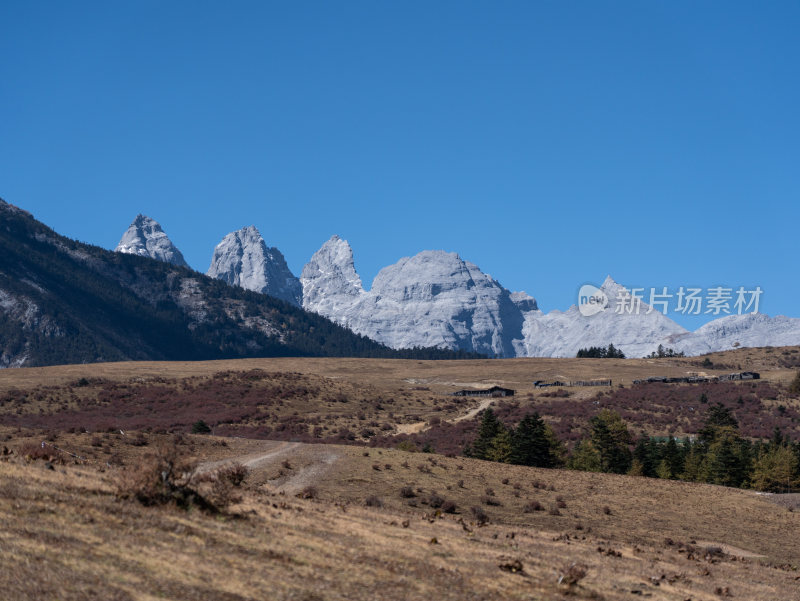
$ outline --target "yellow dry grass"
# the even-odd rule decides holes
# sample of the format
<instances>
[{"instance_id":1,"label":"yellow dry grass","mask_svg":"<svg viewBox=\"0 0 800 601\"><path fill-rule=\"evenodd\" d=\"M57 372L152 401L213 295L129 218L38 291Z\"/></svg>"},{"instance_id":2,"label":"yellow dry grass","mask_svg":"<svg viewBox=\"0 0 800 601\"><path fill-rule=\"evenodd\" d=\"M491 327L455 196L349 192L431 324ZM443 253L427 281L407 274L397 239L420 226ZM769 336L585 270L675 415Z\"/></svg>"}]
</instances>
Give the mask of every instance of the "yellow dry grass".
<instances>
[{"instance_id":1,"label":"yellow dry grass","mask_svg":"<svg viewBox=\"0 0 800 601\"><path fill-rule=\"evenodd\" d=\"M207 376L222 371L243 371L261 369L272 372L295 372L351 381L388 390L407 390L423 387L437 393L450 393L460 388L499 385L516 389L522 393L535 391L531 383L536 380L582 380L611 378L617 384L629 385L632 380L654 375L669 376L684 376L694 373L716 375L736 370L753 370L762 372L762 377L775 381L788 382L797 370L781 365L781 359L795 360L800 354L800 347L740 349L707 355L716 367L703 367L703 357L652 359L577 359L531 358L455 361L432 361L343 358L277 358L190 362L125 362L0 370L0 393L14 387L24 389L37 386L64 385L83 377L127 380L139 378Z\"/></svg>"},{"instance_id":2,"label":"yellow dry grass","mask_svg":"<svg viewBox=\"0 0 800 601\"><path fill-rule=\"evenodd\" d=\"M800 590L800 515L753 492L697 484L513 466L394 450L191 436L184 437L183 449L203 462L240 460L252 466L242 503L223 516L166 508L148 508L114 498L113 476L120 469L106 463L133 465L165 437L147 434L147 447L132 446L132 433L60 434L54 443L91 460L78 466L70 461L51 470L14 454L0 461L0 598L12 600L67 599L337 600L524 599L710 599L795 600ZM500 384L528 394L535 379L585 379L611 377L616 383L649 376L754 369L773 381L787 381L794 373L780 361L790 349L743 349L710 357L720 369L701 369L701 359L620 360L526 359L444 362L343 359L270 359L192 363L119 363L0 371L0 390L67 384L82 377L115 379L205 377L220 371L260 370L301 373L371 390L397 399L398 421L412 422L435 414L451 420L478 406L478 400L468 400L447 415L435 406L436 398L459 388ZM41 434L0 427L0 439L12 449L41 440ZM456 514L441 514L429 505L433 493L457 505ZM585 566L586 574L572 587L558 581L572 565ZM479 507L488 515L488 525L479 526L470 508ZM379 499L384 507L364 507L367 497ZM311 500L293 495L314 486ZM402 487L411 487L416 497L401 497ZM544 511L524 511L532 503L542 504Z\"/></svg>"},{"instance_id":3,"label":"yellow dry grass","mask_svg":"<svg viewBox=\"0 0 800 601\"><path fill-rule=\"evenodd\" d=\"M244 459L254 466L241 503L222 516L165 508L148 508L114 498L114 470L98 465L56 465L54 470L15 455L0 464L0 588L7 599L200 599L234 601L244 599L559 599L564 598L627 599L641 595L654 599L709 600L726 596L751 600L795 599L800 582L799 515L749 492L710 486L619 476L536 469L391 450L230 439L223 447L216 438L186 437L197 459ZM457 514L442 514L424 503L434 491L457 504ZM586 576L572 587L557 583L573 563L586 568ZM535 499L548 509L562 501L561 515L523 511L524 505ZM470 507L481 506L490 517L487 526L478 526ZM416 508L398 494L402 486L414 487ZM148 449L125 447L129 465ZM294 493L311 485L316 489L313 499L295 498ZM366 497L380 498L383 508L364 507ZM485 505L488 488L500 505ZM518 560L524 571L510 572Z\"/></svg>"}]
</instances>

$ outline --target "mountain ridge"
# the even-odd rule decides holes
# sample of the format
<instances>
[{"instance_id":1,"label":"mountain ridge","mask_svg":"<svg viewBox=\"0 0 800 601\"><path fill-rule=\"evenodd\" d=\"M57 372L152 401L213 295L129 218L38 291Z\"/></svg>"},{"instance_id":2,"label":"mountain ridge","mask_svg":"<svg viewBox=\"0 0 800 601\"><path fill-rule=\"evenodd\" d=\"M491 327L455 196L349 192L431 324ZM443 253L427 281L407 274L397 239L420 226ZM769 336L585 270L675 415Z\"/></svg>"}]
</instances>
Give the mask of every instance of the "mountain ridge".
<instances>
[{"instance_id":1,"label":"mountain ridge","mask_svg":"<svg viewBox=\"0 0 800 601\"><path fill-rule=\"evenodd\" d=\"M632 357L643 357L657 350L659 345L693 355L745 346L800 345L800 319L781 316L770 317L760 313L728 316L713 320L692 332L640 300L638 311L626 312L632 299L631 292L608 275L599 288L608 298L608 308L594 315L584 316L575 304L565 310L540 311L534 297L524 292L511 292L473 263L463 260L458 254L441 251L422 251L411 257L405 257L379 271L368 291L364 290L355 268L352 247L338 236L334 236L314 254L301 275L304 293L303 306L393 348L423 343L446 348L469 349L495 356L516 357L574 357L581 348L613 344Z\"/></svg>"},{"instance_id":2,"label":"mountain ridge","mask_svg":"<svg viewBox=\"0 0 800 601\"><path fill-rule=\"evenodd\" d=\"M511 293L472 263L464 260L457 254L443 251L422 251L412 257L404 257L394 264L383 268L375 277L369 290L364 290L353 264L352 250L346 241L334 236L314 254L301 275L304 293L303 305L307 309L322 314L351 329L394 348L413 346L434 346L485 353L494 356L514 356L513 340L522 326L522 306L535 305L535 299L526 295L511 299Z\"/></svg>"},{"instance_id":3,"label":"mountain ridge","mask_svg":"<svg viewBox=\"0 0 800 601\"><path fill-rule=\"evenodd\" d=\"M468 355L427 349L397 352L282 300L229 285L184 267L142 256L111 251L63 237L21 209L4 201L0 202L0 366L12 367L127 360L188 360L280 356L374 356L420 358L457 358Z\"/></svg>"},{"instance_id":4,"label":"mountain ridge","mask_svg":"<svg viewBox=\"0 0 800 601\"><path fill-rule=\"evenodd\" d=\"M771 317L759 313L757 318L730 315L713 320L690 332L659 311L653 311L642 301L638 312L617 311L619 300L630 299L630 292L608 275L599 288L608 298L609 307L595 315L585 316L575 304L565 310L541 311L534 297L524 292L511 292L474 264L454 253L441 250L424 250L411 257L404 257L379 271L367 291L355 267L353 249L347 241L334 234L309 259L298 278L292 273L279 249L268 246L254 225L229 233L215 249L207 275L236 286L278 298L325 317L346 328L392 348L436 347L503 357L571 357L582 348L614 344L630 357L646 356L662 346L691 355L745 346L800 345L800 319L781 316Z\"/></svg>"}]
</instances>

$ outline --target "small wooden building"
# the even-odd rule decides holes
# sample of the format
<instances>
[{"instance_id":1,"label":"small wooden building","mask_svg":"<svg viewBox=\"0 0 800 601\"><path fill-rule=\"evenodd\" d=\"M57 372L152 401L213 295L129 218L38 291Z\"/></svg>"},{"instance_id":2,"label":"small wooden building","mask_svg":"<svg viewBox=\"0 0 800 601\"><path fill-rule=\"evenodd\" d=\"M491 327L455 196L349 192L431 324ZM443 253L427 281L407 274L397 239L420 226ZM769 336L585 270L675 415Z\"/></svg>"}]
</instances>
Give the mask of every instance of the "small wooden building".
<instances>
[{"instance_id":1,"label":"small wooden building","mask_svg":"<svg viewBox=\"0 0 800 601\"><path fill-rule=\"evenodd\" d=\"M746 371L747 372L742 372L727 374L719 376L720 381L741 380L749 380L760 379L760 375L758 372L754 372Z\"/></svg>"},{"instance_id":2,"label":"small wooden building","mask_svg":"<svg viewBox=\"0 0 800 601\"><path fill-rule=\"evenodd\" d=\"M453 393L453 396L464 397L501 397L514 396L515 390L503 388L498 386L494 386L486 390L461 390Z\"/></svg>"}]
</instances>

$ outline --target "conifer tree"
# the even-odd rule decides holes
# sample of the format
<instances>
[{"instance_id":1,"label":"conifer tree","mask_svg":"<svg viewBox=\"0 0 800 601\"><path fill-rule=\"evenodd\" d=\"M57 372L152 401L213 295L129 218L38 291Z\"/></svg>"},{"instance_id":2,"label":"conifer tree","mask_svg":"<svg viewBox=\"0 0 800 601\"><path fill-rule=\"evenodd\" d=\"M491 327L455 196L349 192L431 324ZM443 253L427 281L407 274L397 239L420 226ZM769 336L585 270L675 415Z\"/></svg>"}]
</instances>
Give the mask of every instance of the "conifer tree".
<instances>
[{"instance_id":1,"label":"conifer tree","mask_svg":"<svg viewBox=\"0 0 800 601\"><path fill-rule=\"evenodd\" d=\"M556 439L551 429L542 419L537 412L525 416L519 423L512 436L513 444L512 463L538 467L555 467L560 463L559 443Z\"/></svg>"},{"instance_id":2,"label":"conifer tree","mask_svg":"<svg viewBox=\"0 0 800 601\"><path fill-rule=\"evenodd\" d=\"M590 420L592 430L591 439L592 444L600 456L601 472L626 473L630 467L632 458L629 446L632 441L625 423L617 413L604 408L599 414Z\"/></svg>"},{"instance_id":3,"label":"conifer tree","mask_svg":"<svg viewBox=\"0 0 800 601\"><path fill-rule=\"evenodd\" d=\"M488 408L483 411L482 418L477 437L471 446L468 446L464 453L466 456L481 459L488 459L488 453L493 440L502 431L506 429L500 421L499 421L491 408Z\"/></svg>"},{"instance_id":4,"label":"conifer tree","mask_svg":"<svg viewBox=\"0 0 800 601\"><path fill-rule=\"evenodd\" d=\"M751 480L752 487L757 490L777 493L790 492L800 484L800 479L797 474L798 466L798 459L791 447L787 445L771 446L763 450L755 460Z\"/></svg>"},{"instance_id":5,"label":"conifer tree","mask_svg":"<svg viewBox=\"0 0 800 601\"><path fill-rule=\"evenodd\" d=\"M511 434L506 428L502 428L498 433L491 441L486 454L486 459L497 462L504 463L510 463L512 458L512 439Z\"/></svg>"},{"instance_id":6,"label":"conifer tree","mask_svg":"<svg viewBox=\"0 0 800 601\"><path fill-rule=\"evenodd\" d=\"M582 439L577 443L572 452L567 463L567 468L582 471L598 472L602 471L601 456L590 440L586 439Z\"/></svg>"}]
</instances>

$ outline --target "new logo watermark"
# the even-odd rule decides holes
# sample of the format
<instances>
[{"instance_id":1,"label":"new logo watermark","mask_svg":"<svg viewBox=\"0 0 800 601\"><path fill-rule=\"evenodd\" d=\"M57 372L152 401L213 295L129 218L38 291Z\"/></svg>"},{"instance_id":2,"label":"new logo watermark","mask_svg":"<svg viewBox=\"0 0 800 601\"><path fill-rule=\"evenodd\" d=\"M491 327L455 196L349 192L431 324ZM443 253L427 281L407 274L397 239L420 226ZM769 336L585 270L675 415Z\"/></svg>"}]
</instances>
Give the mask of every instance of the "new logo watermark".
<instances>
[{"instance_id":1,"label":"new logo watermark","mask_svg":"<svg viewBox=\"0 0 800 601\"><path fill-rule=\"evenodd\" d=\"M605 292L601 289L591 284L584 284L579 291L579 295L578 308L581 314L588 317L606 310L609 305L609 301Z\"/></svg>"},{"instance_id":2,"label":"new logo watermark","mask_svg":"<svg viewBox=\"0 0 800 601\"><path fill-rule=\"evenodd\" d=\"M633 288L629 290L619 288L614 299L613 306L615 314L650 314L657 309L665 315L670 311L686 315L708 314L718 316L733 314L757 313L763 290L758 286L750 290L743 286L733 287L716 286L707 289L682 286L672 292L665 287L648 289L642 288ZM607 310L613 304L604 290L591 284L584 284L578 291L578 309L582 315L589 317Z\"/></svg>"}]
</instances>

